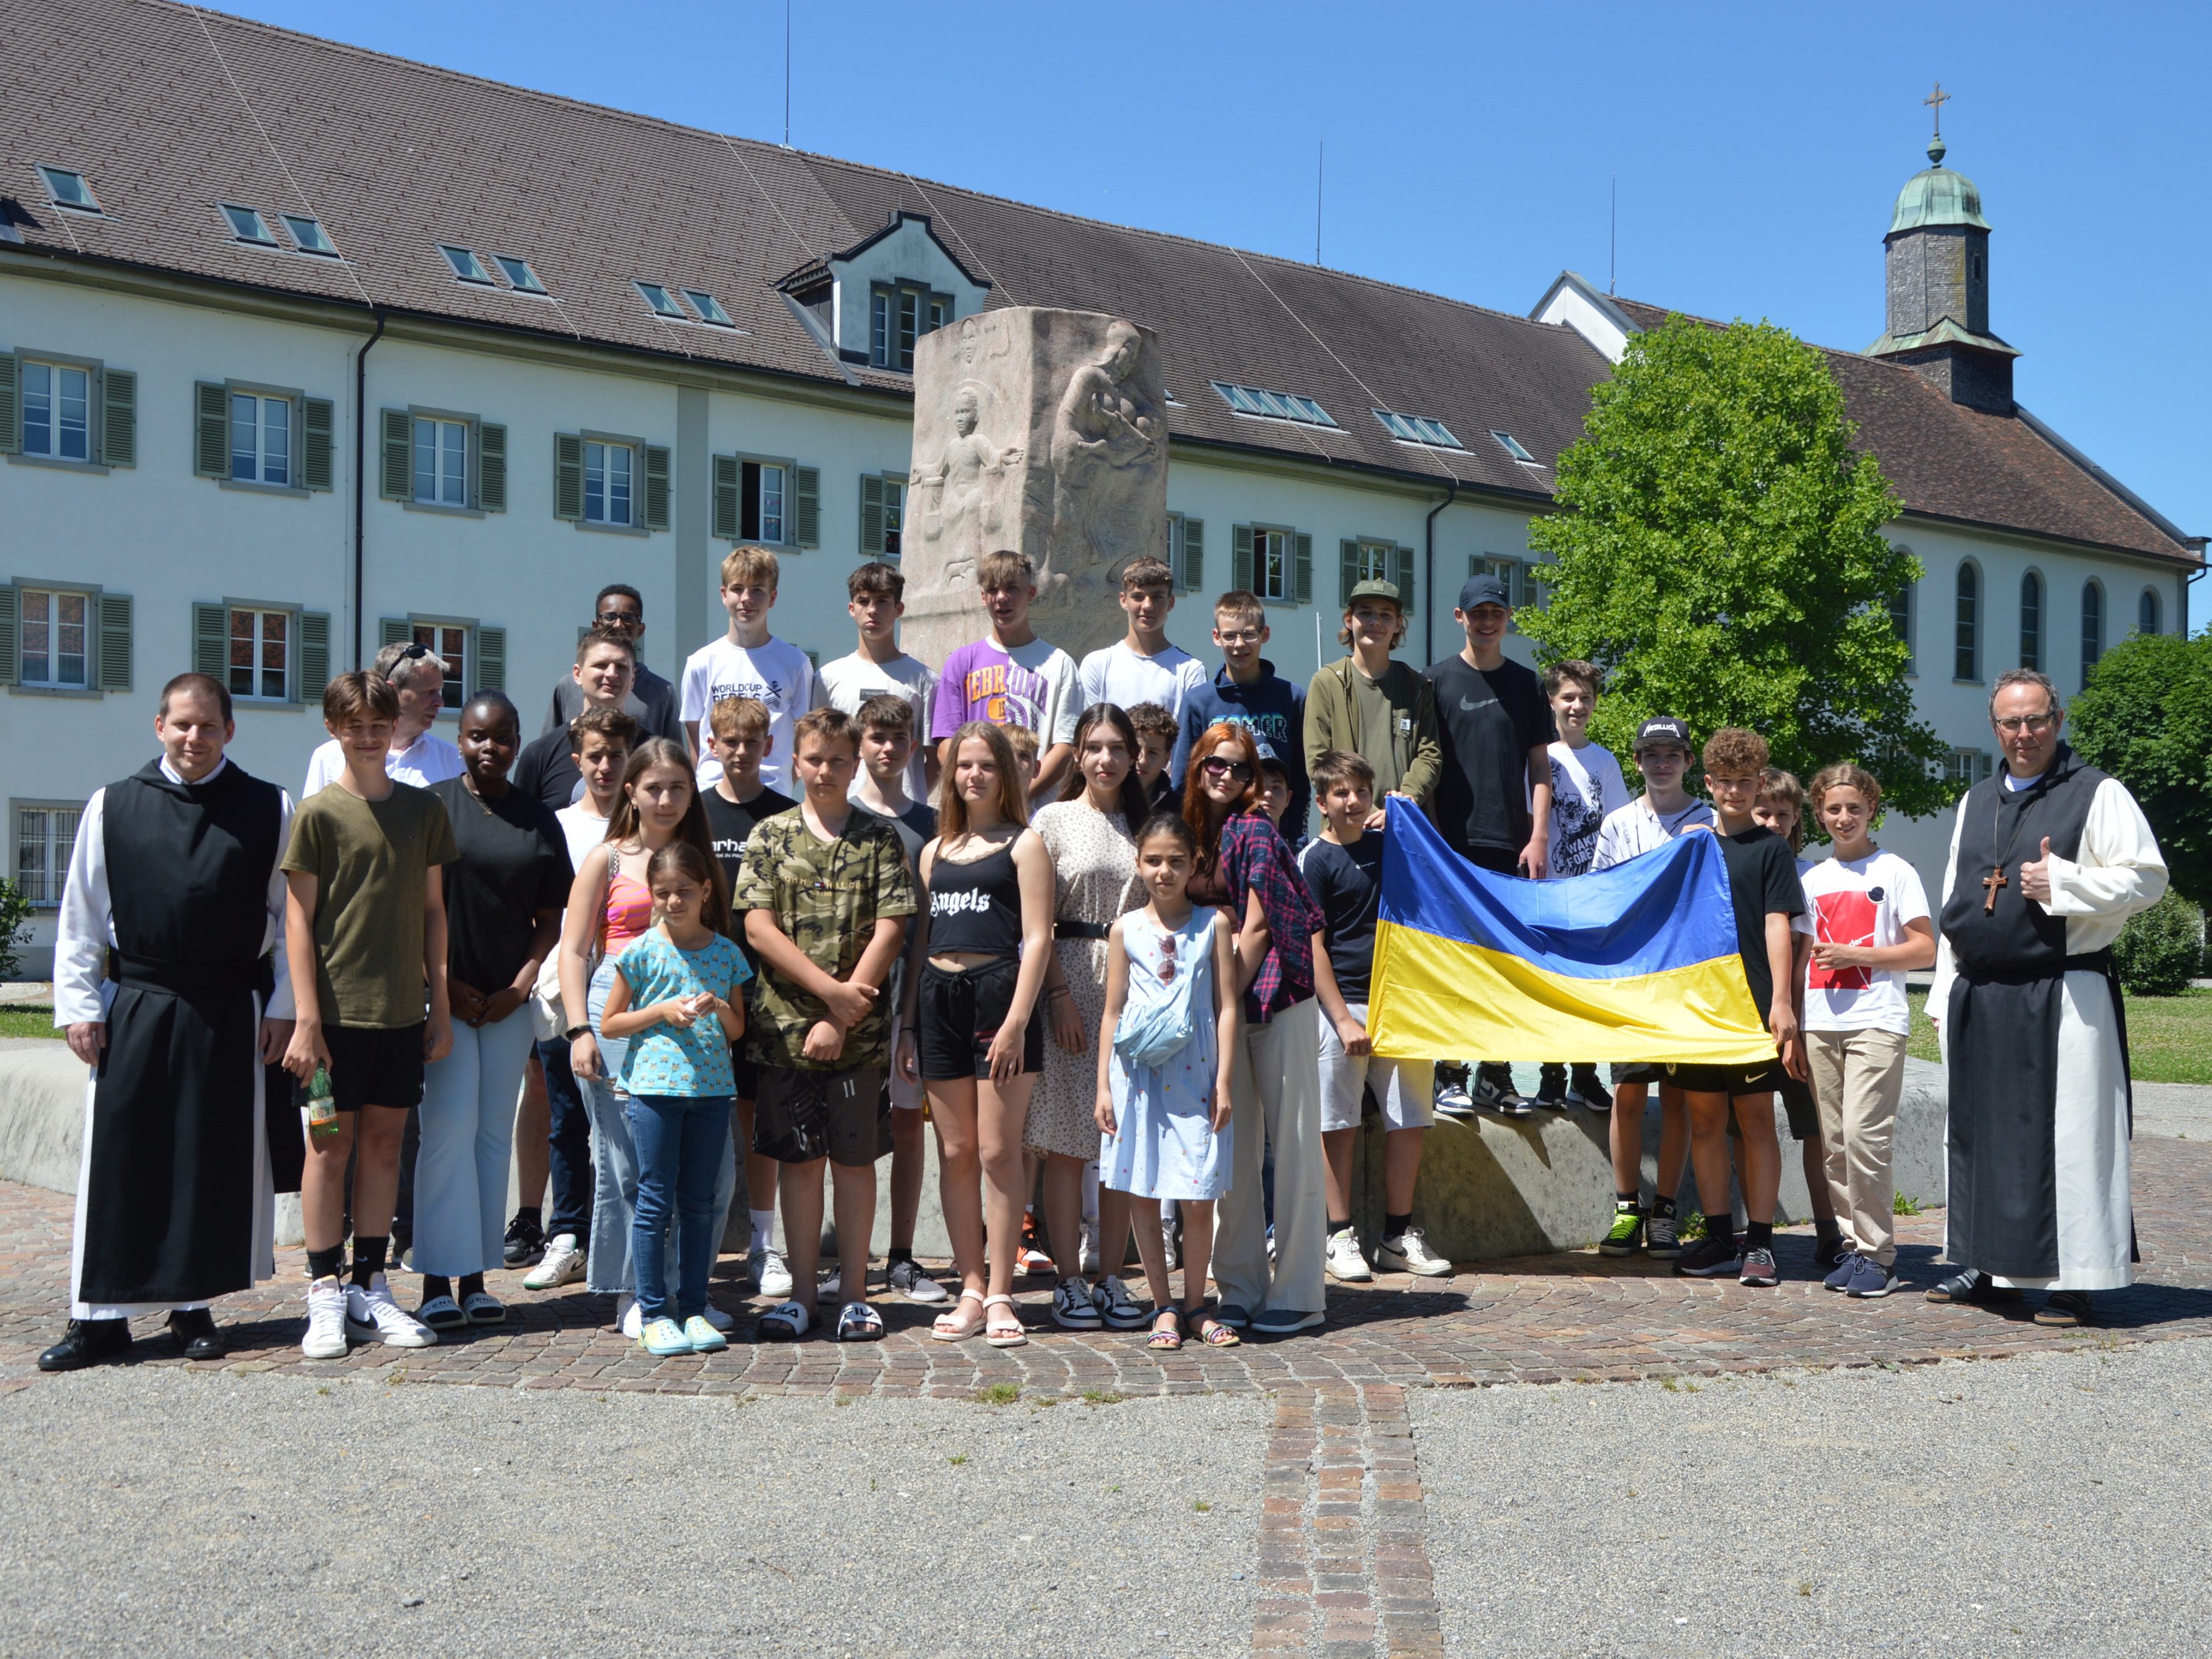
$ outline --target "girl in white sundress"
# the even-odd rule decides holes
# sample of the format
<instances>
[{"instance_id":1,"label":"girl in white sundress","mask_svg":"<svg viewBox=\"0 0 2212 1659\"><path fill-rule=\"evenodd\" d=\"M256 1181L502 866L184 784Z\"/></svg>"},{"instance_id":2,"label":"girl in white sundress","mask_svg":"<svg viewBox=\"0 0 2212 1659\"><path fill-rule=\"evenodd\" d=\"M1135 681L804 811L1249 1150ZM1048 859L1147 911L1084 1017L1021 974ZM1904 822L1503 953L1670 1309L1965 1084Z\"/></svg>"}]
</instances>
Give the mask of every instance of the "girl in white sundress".
<instances>
[{"instance_id":1,"label":"girl in white sundress","mask_svg":"<svg viewBox=\"0 0 2212 1659\"><path fill-rule=\"evenodd\" d=\"M1203 1309L1215 1202L1225 1189L1231 1165L1230 1068L1237 1048L1239 1013L1231 941L1214 909L1194 907L1185 891L1196 856L1195 836L1181 817L1164 811L1146 821L1136 839L1138 871L1152 902L1115 921L1110 930L1097 1089L1102 1185L1130 1195L1138 1247L1156 1309L1148 1346L1169 1351L1182 1346L1187 1328L1209 1346L1235 1346L1240 1338ZM1178 1200L1184 1223L1184 1297L1176 1300L1158 1221L1161 1200Z\"/></svg>"}]
</instances>

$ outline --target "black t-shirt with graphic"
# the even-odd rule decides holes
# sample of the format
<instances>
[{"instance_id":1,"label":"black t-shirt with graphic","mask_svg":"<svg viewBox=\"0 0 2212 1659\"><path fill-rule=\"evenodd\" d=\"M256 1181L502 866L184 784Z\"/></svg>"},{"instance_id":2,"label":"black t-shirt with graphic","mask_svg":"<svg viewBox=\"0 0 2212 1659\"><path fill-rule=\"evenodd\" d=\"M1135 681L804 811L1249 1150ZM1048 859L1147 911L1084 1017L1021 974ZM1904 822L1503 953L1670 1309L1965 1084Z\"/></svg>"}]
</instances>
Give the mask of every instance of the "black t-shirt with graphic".
<instances>
[{"instance_id":1,"label":"black t-shirt with graphic","mask_svg":"<svg viewBox=\"0 0 2212 1659\"><path fill-rule=\"evenodd\" d=\"M715 857L722 868L729 892L737 891L744 848L756 824L769 817L793 809L799 803L777 790L764 788L750 800L740 804L726 799L716 786L702 789L699 797L706 811ZM730 936L738 943L757 973L759 965L745 939L742 912L732 908Z\"/></svg>"}]
</instances>

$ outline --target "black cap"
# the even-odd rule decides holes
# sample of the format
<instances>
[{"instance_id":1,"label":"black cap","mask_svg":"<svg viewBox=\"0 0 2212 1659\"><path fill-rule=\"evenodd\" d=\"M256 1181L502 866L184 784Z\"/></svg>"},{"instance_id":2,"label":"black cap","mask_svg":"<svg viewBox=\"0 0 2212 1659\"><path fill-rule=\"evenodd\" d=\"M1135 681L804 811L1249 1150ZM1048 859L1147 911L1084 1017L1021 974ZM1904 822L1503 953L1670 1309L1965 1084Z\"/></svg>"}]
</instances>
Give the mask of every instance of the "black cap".
<instances>
[{"instance_id":1,"label":"black cap","mask_svg":"<svg viewBox=\"0 0 2212 1659\"><path fill-rule=\"evenodd\" d=\"M1638 726L1632 752L1639 753L1648 747L1661 744L1670 744L1679 746L1687 754L1692 747L1688 729L1684 722L1673 717L1661 716L1646 719Z\"/></svg>"},{"instance_id":2,"label":"black cap","mask_svg":"<svg viewBox=\"0 0 2212 1659\"><path fill-rule=\"evenodd\" d=\"M1510 606L1505 585L1498 577L1486 574L1472 576L1465 582L1460 592L1457 608L1462 611L1470 611L1482 604L1493 604L1510 610Z\"/></svg>"}]
</instances>

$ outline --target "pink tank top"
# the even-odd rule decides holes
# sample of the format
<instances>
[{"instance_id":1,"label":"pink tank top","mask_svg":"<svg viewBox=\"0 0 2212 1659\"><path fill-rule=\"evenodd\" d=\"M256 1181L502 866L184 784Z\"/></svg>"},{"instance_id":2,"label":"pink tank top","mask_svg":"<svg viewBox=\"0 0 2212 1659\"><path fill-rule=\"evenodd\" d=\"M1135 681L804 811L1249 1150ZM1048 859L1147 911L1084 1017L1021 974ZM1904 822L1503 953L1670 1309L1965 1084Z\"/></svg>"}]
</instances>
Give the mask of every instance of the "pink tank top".
<instances>
[{"instance_id":1,"label":"pink tank top","mask_svg":"<svg viewBox=\"0 0 2212 1659\"><path fill-rule=\"evenodd\" d=\"M645 884L623 873L617 865L611 866L604 901L603 953L611 958L651 928L653 922L653 899Z\"/></svg>"}]
</instances>

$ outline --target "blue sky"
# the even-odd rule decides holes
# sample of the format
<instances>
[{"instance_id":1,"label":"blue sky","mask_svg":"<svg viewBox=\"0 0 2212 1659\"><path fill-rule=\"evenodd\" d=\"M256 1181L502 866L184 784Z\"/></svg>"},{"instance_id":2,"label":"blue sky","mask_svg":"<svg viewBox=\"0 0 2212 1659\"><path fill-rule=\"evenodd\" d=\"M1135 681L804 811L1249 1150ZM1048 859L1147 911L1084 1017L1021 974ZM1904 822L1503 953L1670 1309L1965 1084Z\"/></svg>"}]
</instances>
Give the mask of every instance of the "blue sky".
<instances>
[{"instance_id":1,"label":"blue sky","mask_svg":"<svg viewBox=\"0 0 2212 1659\"><path fill-rule=\"evenodd\" d=\"M1314 256L1316 144L1327 143L1320 252L1328 264L1513 312L1526 312L1562 266L1606 281L1609 192L1619 180L1619 292L1708 315L1770 319L1817 343L1860 349L1882 331L1881 238L1898 187L1924 162L1930 83L1942 80L1948 161L1978 183L1991 225L1991 327L2019 349L2018 397L2190 533L2212 533L2210 335L2199 322L2212 236L2197 82L2212 40L2212 10L2201 6L1735 6L1221 3L945 7L793 0L791 139L799 147L1114 221L1304 258ZM784 0L730 0L713 8L386 0L374 8L292 0L231 0L222 9L487 76L775 142L784 137ZM2212 580L2192 589L2192 628L2212 620Z\"/></svg>"}]
</instances>

